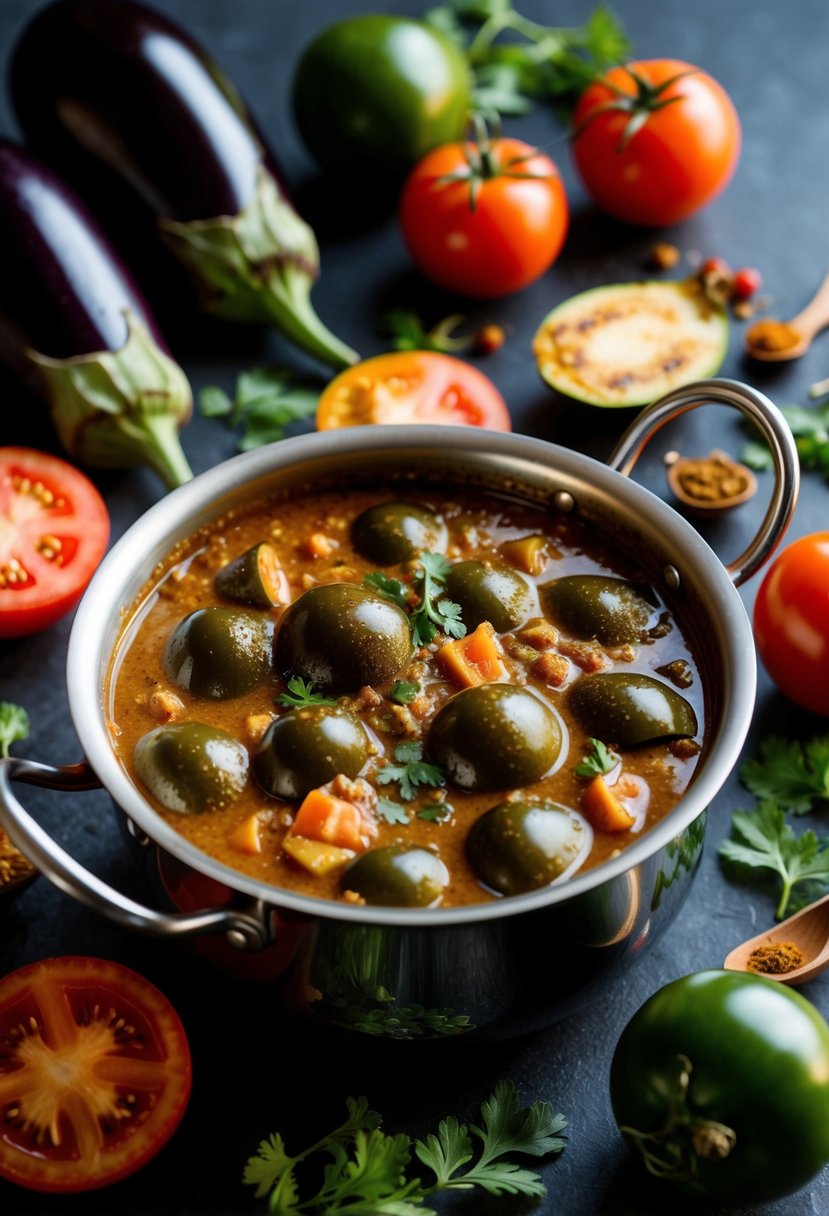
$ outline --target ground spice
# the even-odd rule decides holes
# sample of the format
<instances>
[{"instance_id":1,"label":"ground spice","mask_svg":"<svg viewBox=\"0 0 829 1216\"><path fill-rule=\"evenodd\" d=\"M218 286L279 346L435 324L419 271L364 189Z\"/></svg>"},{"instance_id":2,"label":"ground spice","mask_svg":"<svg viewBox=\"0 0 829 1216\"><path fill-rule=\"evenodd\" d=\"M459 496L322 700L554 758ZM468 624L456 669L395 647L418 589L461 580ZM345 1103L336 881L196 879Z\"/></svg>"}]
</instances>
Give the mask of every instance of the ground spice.
<instances>
[{"instance_id":1,"label":"ground spice","mask_svg":"<svg viewBox=\"0 0 829 1216\"><path fill-rule=\"evenodd\" d=\"M771 318L765 318L755 322L746 332L745 339L747 346L766 351L781 351L797 345L802 339L801 334L790 325L784 322Z\"/></svg>"},{"instance_id":2,"label":"ground spice","mask_svg":"<svg viewBox=\"0 0 829 1216\"><path fill-rule=\"evenodd\" d=\"M785 974L795 970L803 965L805 958L798 946L794 942L785 941L777 943L756 947L749 956L746 965L747 969L751 971L768 974Z\"/></svg>"},{"instance_id":3,"label":"ground spice","mask_svg":"<svg viewBox=\"0 0 829 1216\"><path fill-rule=\"evenodd\" d=\"M751 488L753 480L749 471L721 452L712 452L707 457L696 459L684 459L677 462L671 471L671 479L674 490L680 490L685 499L704 505L724 504L743 495Z\"/></svg>"},{"instance_id":4,"label":"ground spice","mask_svg":"<svg viewBox=\"0 0 829 1216\"><path fill-rule=\"evenodd\" d=\"M29 878L34 872L34 867L28 860L12 843L4 831L0 828L0 895L8 888L15 886Z\"/></svg>"}]
</instances>

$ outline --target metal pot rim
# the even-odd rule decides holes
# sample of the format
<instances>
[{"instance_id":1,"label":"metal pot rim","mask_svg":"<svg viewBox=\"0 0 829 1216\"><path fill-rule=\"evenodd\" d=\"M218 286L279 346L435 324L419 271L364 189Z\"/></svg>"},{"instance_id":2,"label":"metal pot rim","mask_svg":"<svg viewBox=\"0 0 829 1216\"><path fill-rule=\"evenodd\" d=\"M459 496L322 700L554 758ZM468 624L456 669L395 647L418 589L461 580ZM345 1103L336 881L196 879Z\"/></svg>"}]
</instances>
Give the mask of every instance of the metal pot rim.
<instances>
[{"instance_id":1,"label":"metal pot rim","mask_svg":"<svg viewBox=\"0 0 829 1216\"><path fill-rule=\"evenodd\" d=\"M88 760L106 789L134 823L162 848L196 870L228 886L282 909L339 920L415 926L468 924L526 912L573 898L638 866L684 830L711 802L738 758L750 722L756 685L756 665L750 626L737 590L717 557L690 524L662 500L613 469L589 457L534 438L454 427L367 427L302 436L240 455L209 469L156 504L133 524L106 556L83 598L72 628L67 659L67 678L71 716ZM132 782L116 756L108 733L104 689L112 636L133 597L123 593L142 566L139 582L144 583L156 561L147 564L147 555L168 552L179 536L194 532L206 516L223 515L231 501L251 500L257 484L280 471L292 471L309 462L365 458L367 462L407 461L418 454L462 468L465 463L491 461L520 484L529 474L549 480L551 496L576 486L623 511L676 553L681 578L691 579L715 610L708 614L718 640L723 674L722 712L692 785L666 817L617 857L561 884L507 899L449 909L401 909L358 907L284 891L236 871L197 849L159 817Z\"/></svg>"}]
</instances>

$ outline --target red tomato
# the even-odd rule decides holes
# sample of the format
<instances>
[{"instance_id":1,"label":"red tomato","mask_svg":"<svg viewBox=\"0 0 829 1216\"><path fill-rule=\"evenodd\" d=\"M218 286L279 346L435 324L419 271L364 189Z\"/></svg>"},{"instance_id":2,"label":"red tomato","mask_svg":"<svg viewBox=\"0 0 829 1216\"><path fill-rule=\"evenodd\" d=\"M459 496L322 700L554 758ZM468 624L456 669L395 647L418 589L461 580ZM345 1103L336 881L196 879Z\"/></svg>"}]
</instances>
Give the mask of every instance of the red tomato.
<instances>
[{"instance_id":1,"label":"red tomato","mask_svg":"<svg viewBox=\"0 0 829 1216\"><path fill-rule=\"evenodd\" d=\"M518 139L496 138L484 144L452 143L434 149L418 163L405 184L400 205L400 224L411 256L422 273L434 283L457 292L476 297L497 297L519 291L542 275L552 263L563 245L568 223L568 208L562 180L553 161Z\"/></svg>"},{"instance_id":2,"label":"red tomato","mask_svg":"<svg viewBox=\"0 0 829 1216\"><path fill-rule=\"evenodd\" d=\"M587 88L574 110L574 158L587 191L601 209L629 223L652 226L672 225L695 213L725 187L736 167L742 142L738 114L724 89L705 72L677 59L657 59L614 68Z\"/></svg>"},{"instance_id":3,"label":"red tomato","mask_svg":"<svg viewBox=\"0 0 829 1216\"><path fill-rule=\"evenodd\" d=\"M759 589L754 609L754 631L759 653L769 675L781 691L797 703L818 714L829 715L829 532L818 532L799 539L786 547L772 563Z\"/></svg>"},{"instance_id":4,"label":"red tomato","mask_svg":"<svg viewBox=\"0 0 829 1216\"><path fill-rule=\"evenodd\" d=\"M317 411L316 426L321 430L375 423L429 423L479 426L502 431L511 430L510 415L502 396L486 376L468 363L447 354L419 351L401 351L377 356L347 369L334 378L323 391Z\"/></svg>"},{"instance_id":5,"label":"red tomato","mask_svg":"<svg viewBox=\"0 0 829 1216\"><path fill-rule=\"evenodd\" d=\"M76 604L103 556L109 536L109 517L104 502L91 482L74 467L55 457L25 448L0 448L0 639L29 634L50 626Z\"/></svg>"},{"instance_id":6,"label":"red tomato","mask_svg":"<svg viewBox=\"0 0 829 1216\"><path fill-rule=\"evenodd\" d=\"M49 959L22 968L0 980L0 1094L3 1116L0 1126L0 1177L41 1192L77 1192L100 1188L133 1173L157 1152L177 1128L187 1104L191 1083L190 1052L181 1022L167 999L143 977L119 964L95 958L69 956Z\"/></svg>"}]
</instances>

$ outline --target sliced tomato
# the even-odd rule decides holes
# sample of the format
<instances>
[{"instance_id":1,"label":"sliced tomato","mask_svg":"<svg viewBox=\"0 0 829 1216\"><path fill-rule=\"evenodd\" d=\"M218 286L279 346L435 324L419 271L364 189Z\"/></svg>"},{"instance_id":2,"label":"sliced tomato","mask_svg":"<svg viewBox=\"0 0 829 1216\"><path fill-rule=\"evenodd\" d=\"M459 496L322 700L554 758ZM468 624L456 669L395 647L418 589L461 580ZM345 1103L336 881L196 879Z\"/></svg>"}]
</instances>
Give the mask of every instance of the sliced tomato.
<instances>
[{"instance_id":1,"label":"sliced tomato","mask_svg":"<svg viewBox=\"0 0 829 1216\"><path fill-rule=\"evenodd\" d=\"M191 1083L190 1051L181 1022L167 999L143 977L120 964L95 958L70 956L48 959L22 968L0 980L0 1177L41 1192L77 1192L101 1188L134 1172L160 1149L178 1126L187 1104Z\"/></svg>"},{"instance_id":2,"label":"sliced tomato","mask_svg":"<svg viewBox=\"0 0 829 1216\"><path fill-rule=\"evenodd\" d=\"M0 447L0 639L31 634L49 626L75 606L103 556L109 537L109 516L102 498L90 480L70 464L50 455L24 448Z\"/></svg>"},{"instance_id":3,"label":"sliced tomato","mask_svg":"<svg viewBox=\"0 0 829 1216\"><path fill-rule=\"evenodd\" d=\"M417 351L400 351L377 356L347 369L332 380L323 391L317 411L316 426L321 430L366 424L389 423L393 424L422 423L478 426L503 431L511 430L510 415L503 398L492 382L476 368L460 359L441 353Z\"/></svg>"}]
</instances>

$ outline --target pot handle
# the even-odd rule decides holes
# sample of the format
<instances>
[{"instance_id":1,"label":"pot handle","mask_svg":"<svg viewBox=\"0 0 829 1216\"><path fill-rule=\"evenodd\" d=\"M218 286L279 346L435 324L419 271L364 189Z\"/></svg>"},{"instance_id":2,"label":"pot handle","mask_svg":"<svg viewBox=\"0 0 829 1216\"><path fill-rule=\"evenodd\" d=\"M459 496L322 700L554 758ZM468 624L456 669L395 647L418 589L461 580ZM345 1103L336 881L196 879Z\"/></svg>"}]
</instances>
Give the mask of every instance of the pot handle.
<instances>
[{"instance_id":1,"label":"pot handle","mask_svg":"<svg viewBox=\"0 0 829 1216\"><path fill-rule=\"evenodd\" d=\"M647 442L668 422L693 409L712 403L733 406L754 423L770 448L774 468L775 480L768 509L756 535L742 554L725 567L737 587L749 579L768 559L782 538L796 504L799 486L799 461L792 433L781 412L763 393L739 381L719 378L698 382L676 389L642 410L622 436L608 460L609 466L626 476L630 474Z\"/></svg>"},{"instance_id":2,"label":"pot handle","mask_svg":"<svg viewBox=\"0 0 829 1216\"><path fill-rule=\"evenodd\" d=\"M13 757L0 760L0 824L13 843L44 876L62 891L122 926L156 936L186 937L223 932L228 943L239 950L258 951L273 942L273 917L264 901L250 899L242 908L209 908L193 913L166 913L145 906L120 893L86 869L61 848L24 808L13 792L10 782L17 781L61 791L81 791L101 788L101 783L87 763L58 767Z\"/></svg>"}]
</instances>

